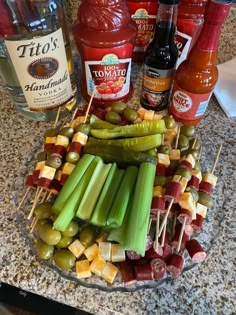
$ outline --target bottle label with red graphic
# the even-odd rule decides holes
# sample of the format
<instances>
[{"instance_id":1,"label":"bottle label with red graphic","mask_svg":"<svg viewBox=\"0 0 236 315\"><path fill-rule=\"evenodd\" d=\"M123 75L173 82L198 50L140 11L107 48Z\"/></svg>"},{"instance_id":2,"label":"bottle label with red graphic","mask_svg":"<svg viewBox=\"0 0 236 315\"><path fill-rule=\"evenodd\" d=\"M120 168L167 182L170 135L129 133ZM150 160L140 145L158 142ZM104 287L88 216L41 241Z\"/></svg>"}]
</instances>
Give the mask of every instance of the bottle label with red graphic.
<instances>
[{"instance_id":1,"label":"bottle label with red graphic","mask_svg":"<svg viewBox=\"0 0 236 315\"><path fill-rule=\"evenodd\" d=\"M208 93L202 94L196 94L188 92L183 89L175 82L173 88L170 101L170 109L171 113L177 117L182 118L186 120L193 120L197 118L201 118L204 114L207 108L210 99L212 94L212 91Z\"/></svg>"},{"instance_id":2,"label":"bottle label with red graphic","mask_svg":"<svg viewBox=\"0 0 236 315\"><path fill-rule=\"evenodd\" d=\"M169 95L174 75L174 69L162 70L154 68L144 65L143 85L141 98L142 106L153 107L151 108L161 110L168 106Z\"/></svg>"},{"instance_id":3,"label":"bottle label with red graphic","mask_svg":"<svg viewBox=\"0 0 236 315\"><path fill-rule=\"evenodd\" d=\"M131 58L127 58L121 59L114 53L106 53L101 60L95 60L85 61L86 82L88 94L91 95L95 89L94 99L100 99L109 100L118 100L129 94L130 90L131 64Z\"/></svg>"},{"instance_id":4,"label":"bottle label with red graphic","mask_svg":"<svg viewBox=\"0 0 236 315\"><path fill-rule=\"evenodd\" d=\"M178 49L178 57L177 61L176 68L186 59L190 49L192 38L191 36L186 34L179 31L178 30L175 36L175 42Z\"/></svg>"},{"instance_id":5,"label":"bottle label with red graphic","mask_svg":"<svg viewBox=\"0 0 236 315\"><path fill-rule=\"evenodd\" d=\"M136 24L137 24L138 30L136 41L134 49L134 52L144 52L146 48L150 42L153 37L154 32L156 23L156 17L158 5L158 1L152 2L147 2L137 3L130 1L128 1L128 5L130 13L131 13L131 17Z\"/></svg>"}]
</instances>

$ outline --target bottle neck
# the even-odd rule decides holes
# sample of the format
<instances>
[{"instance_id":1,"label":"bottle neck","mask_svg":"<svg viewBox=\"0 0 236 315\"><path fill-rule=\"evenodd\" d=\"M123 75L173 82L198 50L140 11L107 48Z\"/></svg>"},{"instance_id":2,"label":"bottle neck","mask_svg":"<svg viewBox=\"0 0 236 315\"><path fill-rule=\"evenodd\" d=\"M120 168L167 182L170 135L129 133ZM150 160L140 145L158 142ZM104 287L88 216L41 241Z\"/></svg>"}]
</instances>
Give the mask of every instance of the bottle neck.
<instances>
[{"instance_id":1,"label":"bottle neck","mask_svg":"<svg viewBox=\"0 0 236 315\"><path fill-rule=\"evenodd\" d=\"M217 51L219 43L220 34L222 26L222 24L214 24L209 22L205 22L202 29L198 39L196 43L196 48L206 51Z\"/></svg>"}]
</instances>

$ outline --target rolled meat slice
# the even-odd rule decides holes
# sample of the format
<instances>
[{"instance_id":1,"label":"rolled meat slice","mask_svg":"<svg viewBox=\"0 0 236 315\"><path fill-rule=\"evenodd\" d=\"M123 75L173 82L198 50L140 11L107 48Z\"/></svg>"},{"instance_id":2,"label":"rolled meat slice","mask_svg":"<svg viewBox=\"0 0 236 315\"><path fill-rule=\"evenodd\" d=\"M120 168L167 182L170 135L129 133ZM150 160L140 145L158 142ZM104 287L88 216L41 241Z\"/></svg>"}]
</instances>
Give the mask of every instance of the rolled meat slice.
<instances>
[{"instance_id":1,"label":"rolled meat slice","mask_svg":"<svg viewBox=\"0 0 236 315\"><path fill-rule=\"evenodd\" d=\"M159 246L157 248L157 252L155 249L154 243L153 246L145 252L145 258L148 259L158 258L162 257L163 253L163 250L161 246L160 247L160 243Z\"/></svg>"},{"instance_id":2,"label":"rolled meat slice","mask_svg":"<svg viewBox=\"0 0 236 315\"><path fill-rule=\"evenodd\" d=\"M169 275L173 278L177 278L181 273L183 268L184 262L184 260L182 256L178 254L174 253L170 256L170 257L167 263L167 267L166 270Z\"/></svg>"},{"instance_id":3,"label":"rolled meat slice","mask_svg":"<svg viewBox=\"0 0 236 315\"><path fill-rule=\"evenodd\" d=\"M204 192L208 194L212 194L211 193L213 189L213 185L212 184L205 181L201 181L201 183L199 185L199 190Z\"/></svg>"},{"instance_id":4,"label":"rolled meat slice","mask_svg":"<svg viewBox=\"0 0 236 315\"><path fill-rule=\"evenodd\" d=\"M27 176L25 185L29 188L31 188L35 189L37 187L34 183L33 179L33 175L31 174Z\"/></svg>"},{"instance_id":5,"label":"rolled meat slice","mask_svg":"<svg viewBox=\"0 0 236 315\"><path fill-rule=\"evenodd\" d=\"M179 200L179 198L181 190L181 184L178 182L171 181L173 182L169 182L166 186L166 188L164 196L166 200L170 202L172 199L173 201L173 203L177 203Z\"/></svg>"},{"instance_id":6,"label":"rolled meat slice","mask_svg":"<svg viewBox=\"0 0 236 315\"><path fill-rule=\"evenodd\" d=\"M153 271L153 275L154 279L158 280L159 279L163 278L165 274L166 270L166 263L163 259L157 258L151 260L151 266Z\"/></svg>"},{"instance_id":7,"label":"rolled meat slice","mask_svg":"<svg viewBox=\"0 0 236 315\"><path fill-rule=\"evenodd\" d=\"M181 168L187 169L191 171L192 171L192 165L189 161L185 160L183 160L179 163L178 167Z\"/></svg>"},{"instance_id":8,"label":"rolled meat slice","mask_svg":"<svg viewBox=\"0 0 236 315\"><path fill-rule=\"evenodd\" d=\"M146 262L144 263L135 265L134 268L136 279L137 280L139 281L152 280L154 279L153 273L153 269L150 262Z\"/></svg>"},{"instance_id":9,"label":"rolled meat slice","mask_svg":"<svg viewBox=\"0 0 236 315\"><path fill-rule=\"evenodd\" d=\"M190 180L188 182L187 186L190 187L191 187L197 190L198 192L199 188L199 185L200 181L198 177L194 175L192 175Z\"/></svg>"},{"instance_id":10,"label":"rolled meat slice","mask_svg":"<svg viewBox=\"0 0 236 315\"><path fill-rule=\"evenodd\" d=\"M191 260L197 263L200 263L204 261L206 257L206 253L203 249L199 243L196 239L190 239L186 244L186 248L190 257L191 257Z\"/></svg>"},{"instance_id":11,"label":"rolled meat slice","mask_svg":"<svg viewBox=\"0 0 236 315\"><path fill-rule=\"evenodd\" d=\"M195 232L200 232L202 230L202 226L204 218L199 214L196 214L196 219L191 222L192 227L193 227Z\"/></svg>"},{"instance_id":12,"label":"rolled meat slice","mask_svg":"<svg viewBox=\"0 0 236 315\"><path fill-rule=\"evenodd\" d=\"M152 199L151 209L151 213L157 213L155 212L160 211L160 213L164 213L166 212L166 208L165 201L164 197L155 197L155 195Z\"/></svg>"},{"instance_id":13,"label":"rolled meat slice","mask_svg":"<svg viewBox=\"0 0 236 315\"><path fill-rule=\"evenodd\" d=\"M130 285L136 282L136 278L133 266L133 263L129 260L127 260L119 263L121 275L123 280L126 285Z\"/></svg>"},{"instance_id":14,"label":"rolled meat slice","mask_svg":"<svg viewBox=\"0 0 236 315\"><path fill-rule=\"evenodd\" d=\"M126 250L126 256L131 260L137 260L141 259L141 255L137 253L134 251L130 250Z\"/></svg>"},{"instance_id":15,"label":"rolled meat slice","mask_svg":"<svg viewBox=\"0 0 236 315\"><path fill-rule=\"evenodd\" d=\"M183 224L185 217L186 219L186 224L191 224L192 220L192 211L191 211L188 209L180 208L180 210L179 210L177 218L180 223Z\"/></svg>"},{"instance_id":16,"label":"rolled meat slice","mask_svg":"<svg viewBox=\"0 0 236 315\"><path fill-rule=\"evenodd\" d=\"M163 247L163 254L161 258L166 262L167 260L168 262L168 260L172 254L173 250L172 246L170 244L166 243Z\"/></svg>"},{"instance_id":17,"label":"rolled meat slice","mask_svg":"<svg viewBox=\"0 0 236 315\"><path fill-rule=\"evenodd\" d=\"M157 163L156 168L156 175L159 176L166 176L166 166L160 163Z\"/></svg>"},{"instance_id":18,"label":"rolled meat slice","mask_svg":"<svg viewBox=\"0 0 236 315\"><path fill-rule=\"evenodd\" d=\"M68 152L74 152L80 154L83 146L81 143L77 142L71 142L68 149Z\"/></svg>"}]
</instances>

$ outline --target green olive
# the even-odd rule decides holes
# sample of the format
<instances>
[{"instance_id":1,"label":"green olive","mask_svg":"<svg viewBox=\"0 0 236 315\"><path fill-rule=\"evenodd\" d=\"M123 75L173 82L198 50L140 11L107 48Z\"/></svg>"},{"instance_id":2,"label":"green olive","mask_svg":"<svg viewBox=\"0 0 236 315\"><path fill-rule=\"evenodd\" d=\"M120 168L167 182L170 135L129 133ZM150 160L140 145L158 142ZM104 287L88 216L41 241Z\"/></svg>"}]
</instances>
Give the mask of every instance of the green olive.
<instances>
[{"instance_id":1,"label":"green olive","mask_svg":"<svg viewBox=\"0 0 236 315\"><path fill-rule=\"evenodd\" d=\"M180 134L181 134L189 138L193 137L195 133L195 130L194 126L181 126L180 129Z\"/></svg>"},{"instance_id":2,"label":"green olive","mask_svg":"<svg viewBox=\"0 0 236 315\"><path fill-rule=\"evenodd\" d=\"M195 164L194 169L198 171L201 171L201 165L199 161L196 161Z\"/></svg>"},{"instance_id":3,"label":"green olive","mask_svg":"<svg viewBox=\"0 0 236 315\"><path fill-rule=\"evenodd\" d=\"M49 202L44 202L40 204L39 204L35 207L34 212L35 217L39 220L49 219L51 217L52 213L51 208L52 208L52 204Z\"/></svg>"},{"instance_id":4,"label":"green olive","mask_svg":"<svg viewBox=\"0 0 236 315\"><path fill-rule=\"evenodd\" d=\"M64 127L59 131L59 135L62 135L69 138L72 138L74 134L74 129L71 127Z\"/></svg>"},{"instance_id":5,"label":"green olive","mask_svg":"<svg viewBox=\"0 0 236 315\"><path fill-rule=\"evenodd\" d=\"M79 132L84 133L82 134L88 135L90 131L90 125L85 123L80 123L77 127L76 125L75 131L76 133Z\"/></svg>"},{"instance_id":6,"label":"green olive","mask_svg":"<svg viewBox=\"0 0 236 315\"><path fill-rule=\"evenodd\" d=\"M198 202L203 205L207 207L208 208L212 208L214 204L213 199L214 198L210 197L212 196L202 191L200 191L198 192L199 196Z\"/></svg>"},{"instance_id":7,"label":"green olive","mask_svg":"<svg viewBox=\"0 0 236 315\"><path fill-rule=\"evenodd\" d=\"M79 162L80 156L78 153L74 152L68 152L66 155L66 162L68 162L73 164L77 164L78 160Z\"/></svg>"},{"instance_id":8,"label":"green olive","mask_svg":"<svg viewBox=\"0 0 236 315\"><path fill-rule=\"evenodd\" d=\"M168 145L162 145L158 148L158 152L161 153L169 155L171 151L171 147Z\"/></svg>"},{"instance_id":9,"label":"green olive","mask_svg":"<svg viewBox=\"0 0 236 315\"><path fill-rule=\"evenodd\" d=\"M137 111L131 108L128 108L128 107L124 110L123 114L126 120L127 120L131 122L135 121L139 116L138 115Z\"/></svg>"},{"instance_id":10,"label":"green olive","mask_svg":"<svg viewBox=\"0 0 236 315\"><path fill-rule=\"evenodd\" d=\"M46 161L45 165L49 166L53 168L58 169L61 167L62 163L62 162L61 158L55 155L51 155Z\"/></svg>"},{"instance_id":11,"label":"green olive","mask_svg":"<svg viewBox=\"0 0 236 315\"><path fill-rule=\"evenodd\" d=\"M47 244L40 239L37 239L36 245L35 245L37 256L42 259L50 259L53 255L54 250L54 246L50 245Z\"/></svg>"},{"instance_id":12,"label":"green olive","mask_svg":"<svg viewBox=\"0 0 236 315\"><path fill-rule=\"evenodd\" d=\"M123 112L127 107L127 106L124 102L120 101L119 101L112 103L111 108L112 111L117 113L119 114L123 113Z\"/></svg>"},{"instance_id":13,"label":"green olive","mask_svg":"<svg viewBox=\"0 0 236 315\"><path fill-rule=\"evenodd\" d=\"M175 175L179 175L179 176L187 178L188 182L190 180L192 175L190 170L189 170L185 168L179 168L175 171Z\"/></svg>"},{"instance_id":14,"label":"green olive","mask_svg":"<svg viewBox=\"0 0 236 315\"><path fill-rule=\"evenodd\" d=\"M198 139L193 139L195 138L189 140L189 147L196 150L200 150L201 148L201 141ZM194 143L194 148L193 146Z\"/></svg>"},{"instance_id":15,"label":"green olive","mask_svg":"<svg viewBox=\"0 0 236 315\"><path fill-rule=\"evenodd\" d=\"M110 111L105 114L105 119L106 121L111 123L114 124L119 124L121 122L121 118L119 114L113 111Z\"/></svg>"},{"instance_id":16,"label":"green olive","mask_svg":"<svg viewBox=\"0 0 236 315\"><path fill-rule=\"evenodd\" d=\"M63 232L62 233L63 236L72 237L76 235L79 231L79 226L77 222L75 221L71 221L66 230Z\"/></svg>"},{"instance_id":17,"label":"green olive","mask_svg":"<svg viewBox=\"0 0 236 315\"><path fill-rule=\"evenodd\" d=\"M73 268L75 264L76 258L68 249L61 249L57 251L56 251L53 256L53 259L56 265L60 268L64 270L72 269Z\"/></svg>"},{"instance_id":18,"label":"green olive","mask_svg":"<svg viewBox=\"0 0 236 315\"><path fill-rule=\"evenodd\" d=\"M183 150L185 150L189 148L189 139L185 136L182 134L180 134L178 141L178 149Z\"/></svg>"},{"instance_id":19,"label":"green olive","mask_svg":"<svg viewBox=\"0 0 236 315\"><path fill-rule=\"evenodd\" d=\"M38 162L43 161L45 161L47 158L47 152L44 151L40 152L37 156L37 160Z\"/></svg>"},{"instance_id":20,"label":"green olive","mask_svg":"<svg viewBox=\"0 0 236 315\"><path fill-rule=\"evenodd\" d=\"M163 118L165 122L166 127L167 129L171 129L175 127L176 125L176 123L172 115L168 116L164 116Z\"/></svg>"},{"instance_id":21,"label":"green olive","mask_svg":"<svg viewBox=\"0 0 236 315\"><path fill-rule=\"evenodd\" d=\"M61 233L58 231L52 228L51 224L46 224L39 226L37 230L39 231L38 232L39 238L49 245L55 245L60 241L61 237Z\"/></svg>"},{"instance_id":22,"label":"green olive","mask_svg":"<svg viewBox=\"0 0 236 315\"><path fill-rule=\"evenodd\" d=\"M169 181L167 177L165 176L155 176L155 186L165 186L168 182Z\"/></svg>"},{"instance_id":23,"label":"green olive","mask_svg":"<svg viewBox=\"0 0 236 315\"><path fill-rule=\"evenodd\" d=\"M199 196L198 191L192 187L187 187L185 191L187 192L191 192L194 202L198 202Z\"/></svg>"},{"instance_id":24,"label":"green olive","mask_svg":"<svg viewBox=\"0 0 236 315\"><path fill-rule=\"evenodd\" d=\"M62 236L60 241L56 245L57 248L66 248L72 243L73 239L72 237Z\"/></svg>"},{"instance_id":25,"label":"green olive","mask_svg":"<svg viewBox=\"0 0 236 315\"><path fill-rule=\"evenodd\" d=\"M51 128L47 130L46 131L44 135L45 139L47 137L54 137L58 135L58 129L56 128Z\"/></svg>"},{"instance_id":26,"label":"green olive","mask_svg":"<svg viewBox=\"0 0 236 315\"><path fill-rule=\"evenodd\" d=\"M79 235L79 239L82 244L86 247L88 247L94 243L96 236L96 230L94 226L90 225L85 225L87 226L83 227Z\"/></svg>"}]
</instances>

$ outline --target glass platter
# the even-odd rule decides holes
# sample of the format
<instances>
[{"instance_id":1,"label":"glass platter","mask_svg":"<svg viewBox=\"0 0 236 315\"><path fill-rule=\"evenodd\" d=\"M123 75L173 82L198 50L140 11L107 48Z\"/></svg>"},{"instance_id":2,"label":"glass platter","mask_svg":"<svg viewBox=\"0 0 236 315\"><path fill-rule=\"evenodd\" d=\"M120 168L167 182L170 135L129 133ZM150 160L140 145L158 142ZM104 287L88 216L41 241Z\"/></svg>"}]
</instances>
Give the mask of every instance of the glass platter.
<instances>
[{"instance_id":1,"label":"glass platter","mask_svg":"<svg viewBox=\"0 0 236 315\"><path fill-rule=\"evenodd\" d=\"M207 216L203 223L203 228L201 232L192 236L197 239L208 255L214 243L219 234L221 225L224 219L224 207L225 199L224 194L225 186L219 165L218 164L214 173L218 178L217 184L213 191L212 195L214 202L214 207L208 209ZM57 272L63 277L85 287L97 289L110 292L113 291L129 292L147 288L154 288L166 282L173 281L174 279L167 275L160 280L144 281L137 281L136 283L129 285L125 285L119 272L113 284L109 285L106 281L99 277L94 275L92 277L85 279L77 279L75 271L65 271L59 268L51 261L41 260L41 262ZM32 171L36 160L37 153L41 151L42 145L37 139L34 143L36 144L33 150L22 163L15 184L14 200L16 209L26 190L25 183L26 176ZM31 207L29 196L20 210L16 212L16 216L22 235L27 241L30 247L30 253L33 255L37 255L34 246L35 235L29 232L30 222L26 219ZM212 140L206 139L208 140L202 140L203 146L201 160L202 172L211 171L211 169L217 154L218 146ZM191 261L186 251L185 250L184 258L185 262L183 272L185 272L195 267L197 265ZM32 200L33 196L34 195L30 195Z\"/></svg>"}]
</instances>

